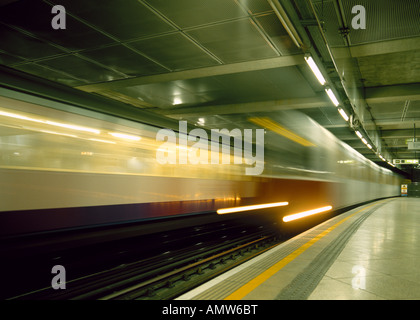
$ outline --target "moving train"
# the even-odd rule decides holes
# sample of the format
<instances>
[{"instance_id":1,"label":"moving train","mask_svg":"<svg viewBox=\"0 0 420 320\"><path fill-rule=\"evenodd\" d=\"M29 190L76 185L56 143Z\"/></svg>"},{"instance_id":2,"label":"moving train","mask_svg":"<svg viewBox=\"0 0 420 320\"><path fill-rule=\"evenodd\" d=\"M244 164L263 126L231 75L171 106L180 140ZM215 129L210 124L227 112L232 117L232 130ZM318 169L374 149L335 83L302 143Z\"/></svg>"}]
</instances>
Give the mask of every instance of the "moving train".
<instances>
[{"instance_id":1,"label":"moving train","mask_svg":"<svg viewBox=\"0 0 420 320\"><path fill-rule=\"evenodd\" d=\"M161 128L69 106L63 110L0 96L0 236L8 236L136 222L161 221L173 217L212 215L215 221L228 214L239 215L247 209L262 214L264 210L255 206L263 204L270 206L281 217L323 208L337 209L374 199L399 195L400 176L371 162L307 116L296 111L243 115L242 128L228 128L228 135L243 133L243 142L236 144L235 139L212 141L209 134L207 140L173 131L176 143L171 144L170 137L158 138ZM179 156L184 152L196 155L198 142L208 154L200 154L201 161L183 163L159 160L159 154L169 157L171 152ZM248 158L257 157L263 166L258 174L246 174L248 170L257 164L244 156L247 142L251 147ZM210 128L199 122L194 127L210 133ZM248 142L245 138L245 129L251 129L254 134ZM218 149L211 149L211 143L220 145ZM237 212L225 209L238 208ZM257 153L263 149L263 157ZM228 163L221 160L227 156ZM211 157L220 161L211 161Z\"/></svg>"}]
</instances>

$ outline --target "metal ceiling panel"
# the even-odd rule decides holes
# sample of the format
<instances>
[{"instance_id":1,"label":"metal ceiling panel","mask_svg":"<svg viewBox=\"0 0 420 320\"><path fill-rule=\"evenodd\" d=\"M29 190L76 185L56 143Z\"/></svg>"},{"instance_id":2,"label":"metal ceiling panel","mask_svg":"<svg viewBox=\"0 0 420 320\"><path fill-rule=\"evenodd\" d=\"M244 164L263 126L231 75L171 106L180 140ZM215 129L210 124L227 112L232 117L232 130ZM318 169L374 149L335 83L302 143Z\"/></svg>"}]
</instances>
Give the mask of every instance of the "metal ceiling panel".
<instances>
[{"instance_id":1,"label":"metal ceiling panel","mask_svg":"<svg viewBox=\"0 0 420 320\"><path fill-rule=\"evenodd\" d=\"M41 58L55 55L64 53L63 51L45 42L30 36L28 36L0 23L0 49L9 55L20 57L26 59L37 59Z\"/></svg>"},{"instance_id":2,"label":"metal ceiling panel","mask_svg":"<svg viewBox=\"0 0 420 320\"><path fill-rule=\"evenodd\" d=\"M191 30L187 33L213 53L225 63L232 63L242 61L246 61L258 59L270 58L278 56L276 52L264 38L250 19L243 19Z\"/></svg>"},{"instance_id":3,"label":"metal ceiling panel","mask_svg":"<svg viewBox=\"0 0 420 320\"><path fill-rule=\"evenodd\" d=\"M64 5L67 11L89 22L89 23L121 40L125 40L159 34L175 30L174 28L138 1L134 0L125 0L121 2L117 2L114 0L91 0L87 1L81 0L53 0L54 3ZM177 1L169 1L172 2L179 2Z\"/></svg>"},{"instance_id":4,"label":"metal ceiling panel","mask_svg":"<svg viewBox=\"0 0 420 320\"><path fill-rule=\"evenodd\" d=\"M206 94L195 94L188 91L174 83L159 83L157 84L152 84L130 87L116 90L117 92L139 100L151 104L160 108L171 108L175 106L186 106L204 103L206 102Z\"/></svg>"},{"instance_id":5,"label":"metal ceiling panel","mask_svg":"<svg viewBox=\"0 0 420 320\"><path fill-rule=\"evenodd\" d=\"M28 64L23 64L13 67L24 72L30 73L30 74L56 82L66 85L71 86L76 86L86 84L86 82L82 80L66 74L56 71L52 70L49 68L39 65L35 63L26 63Z\"/></svg>"},{"instance_id":6,"label":"metal ceiling panel","mask_svg":"<svg viewBox=\"0 0 420 320\"><path fill-rule=\"evenodd\" d=\"M401 101L399 102L395 102L375 103L368 105L371 107L371 111L374 116L375 119L380 120L378 119L390 118L401 119L404 107L404 103L405 102Z\"/></svg>"},{"instance_id":7,"label":"metal ceiling panel","mask_svg":"<svg viewBox=\"0 0 420 320\"><path fill-rule=\"evenodd\" d=\"M69 55L71 56L66 56L42 61L38 63L40 64L58 70L63 71L75 77L86 81L91 83L94 82L99 82L110 81L125 78L125 75L116 72L102 67L95 64L89 61L80 58L74 55Z\"/></svg>"},{"instance_id":8,"label":"metal ceiling panel","mask_svg":"<svg viewBox=\"0 0 420 320\"><path fill-rule=\"evenodd\" d=\"M7 5L0 13L0 21L10 26L19 28L28 32L41 40L45 40L71 50L79 50L112 43L111 39L75 19L69 15L66 16L66 30L54 30L51 26L51 21L54 16L51 12L52 6L40 0L21 0Z\"/></svg>"},{"instance_id":9,"label":"metal ceiling panel","mask_svg":"<svg viewBox=\"0 0 420 320\"><path fill-rule=\"evenodd\" d=\"M147 58L122 45L108 47L91 50L83 52L83 56L87 57L120 72L130 76L138 76L149 75L159 73L167 72L168 70L159 65Z\"/></svg>"},{"instance_id":10,"label":"metal ceiling panel","mask_svg":"<svg viewBox=\"0 0 420 320\"><path fill-rule=\"evenodd\" d=\"M294 67L280 68L247 72L236 74L230 74L189 80L140 85L132 87L116 90L118 92L162 108L184 107L196 103L197 108L206 105L230 104L257 101L262 101L286 99L301 97L314 97L316 94L312 88L305 80L300 72Z\"/></svg>"},{"instance_id":11,"label":"metal ceiling panel","mask_svg":"<svg viewBox=\"0 0 420 320\"><path fill-rule=\"evenodd\" d=\"M349 25L351 27L351 22L355 15L351 12L354 5L362 5L366 11L366 30L360 29L351 29L350 36L352 44L358 44L408 37L417 36L420 34L419 13L419 0L342 0L344 12Z\"/></svg>"},{"instance_id":12,"label":"metal ceiling panel","mask_svg":"<svg viewBox=\"0 0 420 320\"><path fill-rule=\"evenodd\" d=\"M182 107L186 106L186 101L190 102L193 100L190 95L195 94L195 100L200 104L205 104L206 102L223 101L223 98L229 94L230 88L225 86L214 77L205 77L207 78L202 78L187 80L180 80L161 83L150 84L134 86L117 90L118 92L139 100L147 102L162 108Z\"/></svg>"},{"instance_id":13,"label":"metal ceiling panel","mask_svg":"<svg viewBox=\"0 0 420 320\"><path fill-rule=\"evenodd\" d=\"M9 65L15 64L23 61L23 60L15 56L13 56L4 52L1 52L0 50L0 64Z\"/></svg>"},{"instance_id":14,"label":"metal ceiling panel","mask_svg":"<svg viewBox=\"0 0 420 320\"><path fill-rule=\"evenodd\" d=\"M390 102L378 103L370 104L372 114L373 114L377 122L381 125L381 121L386 120L394 120L394 122L409 122L420 119L420 100L415 101L408 101Z\"/></svg>"},{"instance_id":15,"label":"metal ceiling panel","mask_svg":"<svg viewBox=\"0 0 420 320\"><path fill-rule=\"evenodd\" d=\"M273 43L282 55L286 55L299 54L301 51L294 43L280 22L277 16L273 12L268 14L262 15L255 18L267 34Z\"/></svg>"},{"instance_id":16,"label":"metal ceiling panel","mask_svg":"<svg viewBox=\"0 0 420 320\"><path fill-rule=\"evenodd\" d=\"M321 21L323 21L324 32L325 32L330 47L340 47L345 46L345 42L343 38L339 32L340 27L335 7L333 1L324 1L320 2L314 3L315 10L316 8L317 15ZM319 33L318 27L314 28L311 28L311 34ZM352 21L347 21L349 24Z\"/></svg>"},{"instance_id":17,"label":"metal ceiling panel","mask_svg":"<svg viewBox=\"0 0 420 320\"><path fill-rule=\"evenodd\" d=\"M176 71L210 66L219 64L214 58L181 33L175 33L173 34L165 35L132 42L128 45L132 47L157 61L171 70Z\"/></svg>"},{"instance_id":18,"label":"metal ceiling panel","mask_svg":"<svg viewBox=\"0 0 420 320\"><path fill-rule=\"evenodd\" d=\"M418 101L410 101L409 104L406 115L405 119L408 120L410 119L415 120L413 119L417 120L420 119L420 100L416 100ZM418 132L420 133L420 131ZM420 136L420 134L418 135Z\"/></svg>"},{"instance_id":19,"label":"metal ceiling panel","mask_svg":"<svg viewBox=\"0 0 420 320\"><path fill-rule=\"evenodd\" d=\"M324 107L316 108L303 109L299 110L306 114L321 125L323 126L340 125L345 125L346 123L344 120L338 112L336 107L332 106L328 106Z\"/></svg>"},{"instance_id":20,"label":"metal ceiling panel","mask_svg":"<svg viewBox=\"0 0 420 320\"><path fill-rule=\"evenodd\" d=\"M234 19L247 16L246 11L241 8L234 0L179 0L174 1L160 0L147 0L146 2L156 9L181 28L188 28L222 21Z\"/></svg>"},{"instance_id":21,"label":"metal ceiling panel","mask_svg":"<svg viewBox=\"0 0 420 320\"><path fill-rule=\"evenodd\" d=\"M247 8L251 14L256 14L265 12L272 11L272 9L267 0L238 0L239 3Z\"/></svg>"}]
</instances>

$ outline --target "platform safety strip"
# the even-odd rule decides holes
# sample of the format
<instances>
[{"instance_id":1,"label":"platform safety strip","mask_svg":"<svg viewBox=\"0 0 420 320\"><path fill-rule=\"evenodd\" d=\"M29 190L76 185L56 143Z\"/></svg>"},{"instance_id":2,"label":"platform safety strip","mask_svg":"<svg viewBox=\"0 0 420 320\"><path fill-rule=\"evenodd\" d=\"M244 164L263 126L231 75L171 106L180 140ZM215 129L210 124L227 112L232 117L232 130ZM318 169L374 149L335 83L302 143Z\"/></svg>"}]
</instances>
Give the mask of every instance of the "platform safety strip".
<instances>
[{"instance_id":1,"label":"platform safety strip","mask_svg":"<svg viewBox=\"0 0 420 320\"><path fill-rule=\"evenodd\" d=\"M304 252L314 244L324 237L343 223L361 212L370 209L367 213L363 215L352 223L344 233L343 236L336 239L320 252L311 265L306 268L287 286L281 292L275 299L292 299L297 300L302 299L306 299L314 289L345 246L347 242L364 220L379 208L393 200L386 200L381 202L372 204L359 210L343 219L338 222L313 238L284 258L232 293L223 299L226 300L238 300L242 299L274 275Z\"/></svg>"}]
</instances>

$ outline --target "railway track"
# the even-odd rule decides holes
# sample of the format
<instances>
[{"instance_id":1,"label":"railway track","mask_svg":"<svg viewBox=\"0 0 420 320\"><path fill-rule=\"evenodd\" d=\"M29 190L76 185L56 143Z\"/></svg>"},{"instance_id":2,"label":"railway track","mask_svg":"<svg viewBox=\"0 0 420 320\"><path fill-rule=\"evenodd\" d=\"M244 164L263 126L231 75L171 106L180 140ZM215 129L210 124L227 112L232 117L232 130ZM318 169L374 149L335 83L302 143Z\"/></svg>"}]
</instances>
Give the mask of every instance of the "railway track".
<instances>
[{"instance_id":1,"label":"railway track","mask_svg":"<svg viewBox=\"0 0 420 320\"><path fill-rule=\"evenodd\" d=\"M258 225L242 225L237 223L227 224L223 223L210 226L197 226L190 230L188 234L182 232L175 234L154 235L152 239L161 241L154 248L151 243L146 257L134 251L129 260L122 258L113 262L115 266L86 274L78 273L78 276L67 281L65 290L54 290L51 286L23 292L7 299L52 300L123 299L171 299L225 271L251 258L279 242L279 236L276 224ZM87 265L94 262L89 260L89 246L81 254L86 261L78 261L78 265ZM123 247L108 251L110 256L116 252L123 253L120 257L127 256ZM151 250L156 250L156 255L150 255ZM135 247L135 242L140 240L134 240L130 245ZM107 250L103 249L102 254L106 255ZM111 259L107 255L104 260ZM72 259L78 258L73 254ZM96 254L95 259L100 255ZM137 255L137 259L132 258Z\"/></svg>"}]
</instances>

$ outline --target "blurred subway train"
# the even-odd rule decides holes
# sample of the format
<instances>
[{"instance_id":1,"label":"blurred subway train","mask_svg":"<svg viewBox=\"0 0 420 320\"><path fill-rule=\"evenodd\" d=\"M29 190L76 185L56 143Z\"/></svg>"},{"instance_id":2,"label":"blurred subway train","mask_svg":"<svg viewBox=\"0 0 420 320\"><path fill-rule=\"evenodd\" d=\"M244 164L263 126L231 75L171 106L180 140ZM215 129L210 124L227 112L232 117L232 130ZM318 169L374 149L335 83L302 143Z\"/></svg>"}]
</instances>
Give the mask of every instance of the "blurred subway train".
<instances>
[{"instance_id":1,"label":"blurred subway train","mask_svg":"<svg viewBox=\"0 0 420 320\"><path fill-rule=\"evenodd\" d=\"M69 106L64 111L0 96L0 236L8 236L137 222L156 222L156 226L175 217L193 217L198 221L205 215L216 221L230 215L240 216L247 208L257 215L264 215L266 211L274 212L280 220L284 217L321 208L338 209L379 198L399 195L400 176L371 162L308 117L298 112L277 112L273 114L253 114L243 118L239 129L264 129L262 141L253 140L254 154L259 143L264 151L262 174L255 175L245 174L250 165L245 161L234 161L239 147L232 142L220 139L218 157L226 156L220 150L230 150L230 163L158 163L157 152L191 152L196 142L177 133L176 138L178 143L162 151L162 145L170 142L157 140L160 128ZM265 205L272 208L259 210L255 205ZM205 126L207 131L223 128ZM203 124L195 123L195 128L204 128ZM222 209L238 208L237 212ZM236 128L226 128L231 134ZM213 149L207 157L215 156ZM182 138L185 146L179 145Z\"/></svg>"}]
</instances>

